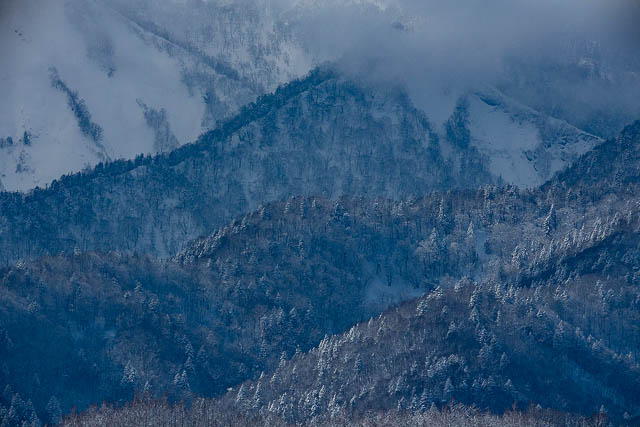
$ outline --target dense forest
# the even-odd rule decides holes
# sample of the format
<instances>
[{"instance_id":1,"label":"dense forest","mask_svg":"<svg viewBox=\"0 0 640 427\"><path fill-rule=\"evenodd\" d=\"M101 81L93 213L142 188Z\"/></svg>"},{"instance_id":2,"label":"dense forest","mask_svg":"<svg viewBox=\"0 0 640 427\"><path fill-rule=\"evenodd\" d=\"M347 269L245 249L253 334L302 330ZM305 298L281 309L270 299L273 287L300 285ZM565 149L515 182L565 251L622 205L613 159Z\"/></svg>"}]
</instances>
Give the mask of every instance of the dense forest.
<instances>
[{"instance_id":1,"label":"dense forest","mask_svg":"<svg viewBox=\"0 0 640 427\"><path fill-rule=\"evenodd\" d=\"M147 255L74 251L18 263L1 271L1 339L3 392L0 409L10 424L20 419L53 422L73 407L82 408L105 401L123 404L139 393L189 402L199 396L218 397L241 412L274 413L287 422L303 422L321 415L349 412L363 417L368 411L419 411L454 400L500 413L515 404L524 409L531 404L588 415L602 411L616 421L636 417L639 404L640 296L638 285L640 207L635 169L626 165L638 157L640 123L583 157L577 164L541 188L532 190L489 186L476 190L451 191L398 201L360 197L294 197L265 204L192 244L172 258L163 260ZM600 180L590 179L596 167Z\"/></svg>"},{"instance_id":2,"label":"dense forest","mask_svg":"<svg viewBox=\"0 0 640 427\"><path fill-rule=\"evenodd\" d=\"M637 47L640 2L602 0L450 2L423 0L0 0L0 49L7 65L0 70L0 299L0 427L189 426L396 426L631 427L640 425L640 102L640 51Z\"/></svg>"}]
</instances>

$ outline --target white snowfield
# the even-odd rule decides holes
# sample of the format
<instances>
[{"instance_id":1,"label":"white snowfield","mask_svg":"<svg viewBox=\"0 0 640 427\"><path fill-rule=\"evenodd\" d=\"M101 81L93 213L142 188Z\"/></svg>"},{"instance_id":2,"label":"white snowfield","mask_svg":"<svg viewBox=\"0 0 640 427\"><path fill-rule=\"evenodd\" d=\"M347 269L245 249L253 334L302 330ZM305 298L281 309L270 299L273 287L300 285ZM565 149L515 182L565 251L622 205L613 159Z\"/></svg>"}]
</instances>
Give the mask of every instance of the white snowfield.
<instances>
[{"instance_id":1,"label":"white snowfield","mask_svg":"<svg viewBox=\"0 0 640 427\"><path fill-rule=\"evenodd\" d=\"M0 72L0 92L4 101L0 104L0 175L0 181L6 190L26 190L39 186L43 187L61 175L78 171L108 159L132 158L141 153L157 153L157 128L174 135L179 144L189 142L242 105L255 99L260 82L248 82L243 75L229 77L215 68L215 61L188 50L190 46L176 43L137 23L104 2L10 0L0 15L0 56L4 59ZM98 142L83 134L65 93L51 84L51 69L56 70L61 81L83 101L93 123L102 128L102 136ZM145 107L167 122L158 123L145 117ZM205 99L206 88L215 88L209 95L209 110ZM22 142L25 131L28 135L29 145Z\"/></svg>"},{"instance_id":2,"label":"white snowfield","mask_svg":"<svg viewBox=\"0 0 640 427\"><path fill-rule=\"evenodd\" d=\"M13 145L0 149L0 178L7 190L24 190L37 186L43 186L63 174L74 172L103 160L154 152L154 133L145 122L143 111L135 100L139 99L157 110L165 109L171 122L171 130L179 141L190 141L201 132L201 119L204 109L201 95L190 93L181 80L181 64L129 31L124 22L103 8L96 9L94 14L78 12L58 1L45 2L26 0L29 6L9 7L8 14L1 16L2 57L9 59L0 71L0 92L6 95L0 106L0 138L12 137ZM51 85L50 67L57 69L60 79L84 101L93 121L104 130L99 144L83 134L69 105L67 95ZM30 136L30 145L19 142L26 131Z\"/></svg>"},{"instance_id":3,"label":"white snowfield","mask_svg":"<svg viewBox=\"0 0 640 427\"><path fill-rule=\"evenodd\" d=\"M599 137L586 133L563 121L549 117L523 105L492 88L486 88L469 96L469 127L471 135L471 145L476 147L488 160L488 169L495 177L501 177L504 181L518 186L531 188L540 185L573 162L580 156L590 150L601 141Z\"/></svg>"}]
</instances>

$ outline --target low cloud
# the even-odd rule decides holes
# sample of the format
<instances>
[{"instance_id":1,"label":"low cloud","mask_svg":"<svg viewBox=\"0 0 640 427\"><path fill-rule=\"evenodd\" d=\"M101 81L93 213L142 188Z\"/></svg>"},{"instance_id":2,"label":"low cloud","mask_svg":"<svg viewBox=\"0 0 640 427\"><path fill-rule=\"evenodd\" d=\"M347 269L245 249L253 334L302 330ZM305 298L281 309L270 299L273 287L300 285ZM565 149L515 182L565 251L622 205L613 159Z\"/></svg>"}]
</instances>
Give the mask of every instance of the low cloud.
<instances>
[{"instance_id":1,"label":"low cloud","mask_svg":"<svg viewBox=\"0 0 640 427\"><path fill-rule=\"evenodd\" d=\"M316 7L298 8L299 33L308 50L323 59L337 59L344 69L368 78L405 84L416 103L439 121L451 110L459 93L484 85L498 86L524 102L548 113L557 115L593 132L608 135L633 118L639 118L640 73L640 2L628 0L452 0L445 2L430 0L392 0L384 2L324 2Z\"/></svg>"},{"instance_id":2,"label":"low cloud","mask_svg":"<svg viewBox=\"0 0 640 427\"><path fill-rule=\"evenodd\" d=\"M286 78L304 73L314 62L335 61L347 72L375 81L404 85L416 104L427 111L434 122L441 122L451 111L459 94L486 85L495 86L532 107L564 119L589 131L607 136L615 134L621 126L640 115L640 0L259 0L96 0L136 11L175 35L191 42L219 45L222 50L239 43L258 43L257 51L267 51L284 40L300 47L306 56L296 53L291 56L288 69L278 75ZM5 9L20 7L21 1L11 0L3 2ZM220 17L228 14L228 26ZM231 43L220 39L231 36Z\"/></svg>"}]
</instances>

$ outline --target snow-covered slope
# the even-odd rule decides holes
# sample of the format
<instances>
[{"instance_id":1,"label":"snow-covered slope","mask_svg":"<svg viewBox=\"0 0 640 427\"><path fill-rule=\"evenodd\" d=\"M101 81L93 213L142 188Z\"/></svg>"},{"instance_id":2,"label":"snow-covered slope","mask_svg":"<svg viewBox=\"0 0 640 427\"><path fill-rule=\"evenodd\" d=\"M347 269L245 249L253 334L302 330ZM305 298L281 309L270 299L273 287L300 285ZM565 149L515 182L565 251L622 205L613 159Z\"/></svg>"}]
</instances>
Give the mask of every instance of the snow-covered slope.
<instances>
[{"instance_id":1,"label":"snow-covered slope","mask_svg":"<svg viewBox=\"0 0 640 427\"><path fill-rule=\"evenodd\" d=\"M273 91L279 85L307 73L313 65L310 52L306 51L297 40L292 24L285 17L287 8L272 0L215 0L203 1L167 0L99 0L106 5L139 25L199 54L206 63L206 58L214 58L229 65L247 81L265 91Z\"/></svg>"},{"instance_id":2,"label":"snow-covered slope","mask_svg":"<svg viewBox=\"0 0 640 427\"><path fill-rule=\"evenodd\" d=\"M76 171L100 161L161 151L195 139L204 130L256 96L255 91L237 75L222 72L219 63L209 62L184 48L151 32L99 2L43 2L29 0L8 2L0 16L1 57L9 59L0 71L0 90L4 99L0 107L0 179L7 190L22 190L44 185L63 174Z\"/></svg>"},{"instance_id":3,"label":"snow-covered slope","mask_svg":"<svg viewBox=\"0 0 640 427\"><path fill-rule=\"evenodd\" d=\"M488 163L487 168L494 176L499 177L506 182L522 187L531 187L539 185L551 178L554 174L574 162L578 157L594 147L601 139L578 129L564 121L549 117L523 105L493 89L486 89L474 93L468 97L470 144L478 149Z\"/></svg>"}]
</instances>

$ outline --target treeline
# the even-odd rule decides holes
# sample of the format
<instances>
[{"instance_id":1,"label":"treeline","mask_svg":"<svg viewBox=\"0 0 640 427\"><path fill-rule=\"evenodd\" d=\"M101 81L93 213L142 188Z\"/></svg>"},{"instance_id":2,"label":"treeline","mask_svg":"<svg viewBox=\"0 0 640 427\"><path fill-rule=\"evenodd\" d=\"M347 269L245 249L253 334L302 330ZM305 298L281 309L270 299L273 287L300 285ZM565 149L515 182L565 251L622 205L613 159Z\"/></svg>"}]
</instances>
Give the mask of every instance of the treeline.
<instances>
[{"instance_id":1,"label":"treeline","mask_svg":"<svg viewBox=\"0 0 640 427\"><path fill-rule=\"evenodd\" d=\"M376 427L406 426L411 427L427 426L438 427L460 426L489 427L553 427L562 426L585 427L601 427L609 425L607 414L597 414L589 418L532 407L525 411L510 410L500 415L496 415L481 411L476 408L453 403L438 408L434 406L423 412L396 411L372 412L365 414L343 414L335 416L319 416L298 424L291 424L275 415L248 414L231 407L221 405L213 400L197 399L190 405L179 404L173 405L161 400L148 400L142 399L134 402L123 408L116 408L105 405L92 408L85 413L72 415L65 418L61 425L68 427L92 427L105 426L124 427L145 425L164 426L173 426L180 425L198 427L203 426L274 426L345 427L349 426Z\"/></svg>"}]
</instances>

